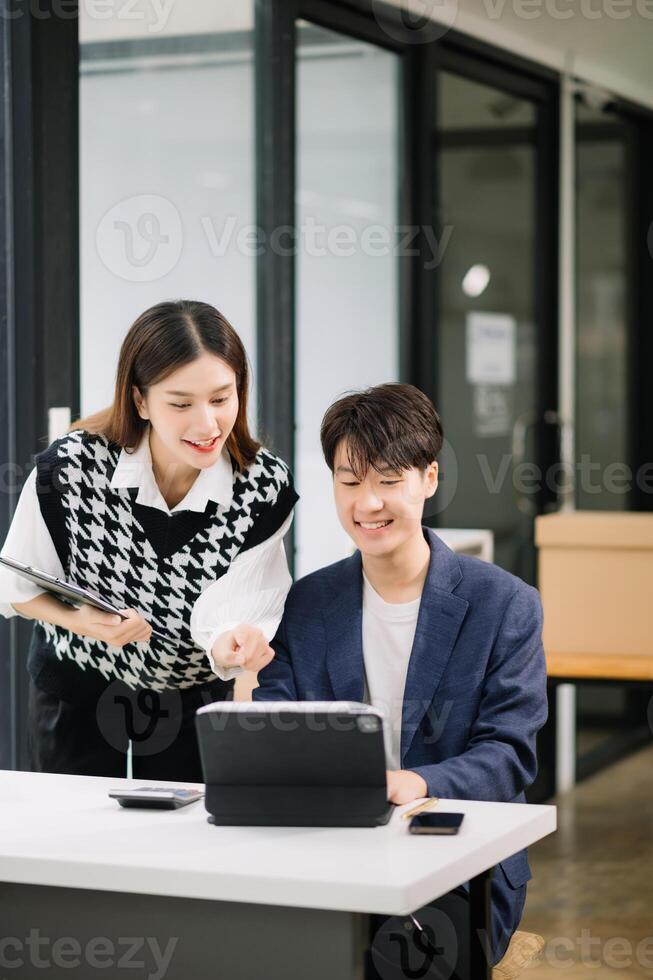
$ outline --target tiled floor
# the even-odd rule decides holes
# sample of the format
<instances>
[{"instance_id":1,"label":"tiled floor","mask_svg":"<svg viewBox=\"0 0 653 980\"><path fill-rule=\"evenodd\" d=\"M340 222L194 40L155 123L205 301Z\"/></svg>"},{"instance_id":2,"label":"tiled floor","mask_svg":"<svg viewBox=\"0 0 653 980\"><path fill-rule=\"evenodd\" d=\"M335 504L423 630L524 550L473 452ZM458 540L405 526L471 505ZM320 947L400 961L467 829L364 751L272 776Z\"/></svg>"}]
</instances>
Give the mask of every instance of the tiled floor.
<instances>
[{"instance_id":1,"label":"tiled floor","mask_svg":"<svg viewBox=\"0 0 653 980\"><path fill-rule=\"evenodd\" d=\"M522 973L524 980L608 980L653 977L653 745L577 786L573 791L558 798L558 832L529 850L533 874L521 928L544 935L546 945L543 960Z\"/></svg>"}]
</instances>

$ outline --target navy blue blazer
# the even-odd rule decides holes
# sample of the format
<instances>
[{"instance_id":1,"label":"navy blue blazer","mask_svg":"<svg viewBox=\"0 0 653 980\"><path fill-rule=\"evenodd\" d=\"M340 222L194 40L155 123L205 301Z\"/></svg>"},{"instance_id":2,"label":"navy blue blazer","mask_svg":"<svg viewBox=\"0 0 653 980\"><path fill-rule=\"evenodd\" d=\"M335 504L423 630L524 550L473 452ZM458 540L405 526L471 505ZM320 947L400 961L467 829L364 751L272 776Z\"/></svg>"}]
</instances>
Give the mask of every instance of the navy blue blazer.
<instances>
[{"instance_id":1,"label":"navy blue blazer","mask_svg":"<svg viewBox=\"0 0 653 980\"><path fill-rule=\"evenodd\" d=\"M423 591L405 687L401 739L401 768L417 771L427 782L429 794L437 797L523 803L525 789L534 779L537 771L536 736L547 716L545 659L541 640L542 612L538 591L495 565L452 552L431 529L423 529L432 553ZM360 552L352 556L295 582L287 598L283 619L272 643L276 657L260 674L254 700L364 700L364 666L362 644L362 569ZM525 849L499 864L492 886L495 961L500 958L521 917L530 870Z\"/></svg>"}]
</instances>

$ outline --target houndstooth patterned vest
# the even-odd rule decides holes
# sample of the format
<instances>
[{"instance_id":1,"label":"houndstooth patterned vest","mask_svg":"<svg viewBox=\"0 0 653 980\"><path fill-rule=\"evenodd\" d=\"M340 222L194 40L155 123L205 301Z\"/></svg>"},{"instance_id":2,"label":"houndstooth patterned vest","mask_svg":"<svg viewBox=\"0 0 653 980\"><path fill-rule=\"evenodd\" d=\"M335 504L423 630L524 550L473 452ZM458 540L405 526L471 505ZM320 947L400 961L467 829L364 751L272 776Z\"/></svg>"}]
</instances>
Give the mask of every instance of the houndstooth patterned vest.
<instances>
[{"instance_id":1,"label":"houndstooth patterned vest","mask_svg":"<svg viewBox=\"0 0 653 980\"><path fill-rule=\"evenodd\" d=\"M297 499L287 466L271 453L262 448L249 468L241 473L234 470L233 499L226 507L210 501L204 513L184 511L171 514L136 503L137 490L112 488L110 484L121 450L103 437L77 430L58 440L37 457L37 490L40 507L67 579L96 591L118 608L137 608L158 633L171 637L170 641L153 637L148 644L134 643L118 648L40 621L36 624L29 665L34 680L50 681L46 688L56 687L61 698L72 683L83 684L84 677L105 683L118 680L133 689L144 688L160 691L172 688L187 688L216 679L205 652L196 646L190 634L190 612L203 590L226 572L234 558L270 537L289 515Z\"/></svg>"}]
</instances>

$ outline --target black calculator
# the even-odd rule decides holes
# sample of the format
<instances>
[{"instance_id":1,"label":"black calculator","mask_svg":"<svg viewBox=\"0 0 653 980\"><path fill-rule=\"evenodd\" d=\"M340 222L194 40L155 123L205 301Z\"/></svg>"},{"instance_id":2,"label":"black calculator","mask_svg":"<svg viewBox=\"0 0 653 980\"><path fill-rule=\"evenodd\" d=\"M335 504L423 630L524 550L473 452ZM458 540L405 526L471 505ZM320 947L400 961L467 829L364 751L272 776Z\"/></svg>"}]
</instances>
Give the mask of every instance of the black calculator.
<instances>
[{"instance_id":1,"label":"black calculator","mask_svg":"<svg viewBox=\"0 0 653 980\"><path fill-rule=\"evenodd\" d=\"M177 809L203 798L204 794L201 790L169 787L146 787L126 790L116 790L109 792L109 797L117 800L122 807L161 809Z\"/></svg>"}]
</instances>

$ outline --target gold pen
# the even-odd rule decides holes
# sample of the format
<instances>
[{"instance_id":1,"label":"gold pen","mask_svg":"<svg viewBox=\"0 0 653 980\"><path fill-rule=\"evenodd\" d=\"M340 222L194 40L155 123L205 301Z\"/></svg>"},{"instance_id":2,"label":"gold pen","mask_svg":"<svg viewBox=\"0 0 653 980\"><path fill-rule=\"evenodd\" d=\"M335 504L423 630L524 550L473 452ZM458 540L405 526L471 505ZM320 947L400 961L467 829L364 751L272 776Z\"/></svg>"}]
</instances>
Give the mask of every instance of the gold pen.
<instances>
[{"instance_id":1,"label":"gold pen","mask_svg":"<svg viewBox=\"0 0 653 980\"><path fill-rule=\"evenodd\" d=\"M428 812L436 808L439 801L437 797L430 797L430 798L407 811L402 814L402 819L407 820L420 813L424 812Z\"/></svg>"}]
</instances>

